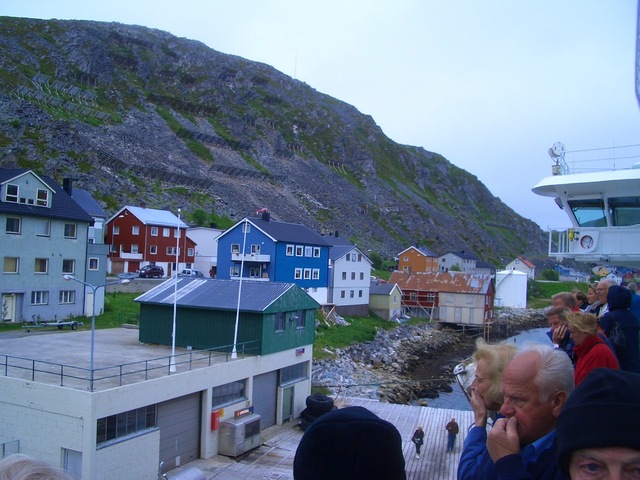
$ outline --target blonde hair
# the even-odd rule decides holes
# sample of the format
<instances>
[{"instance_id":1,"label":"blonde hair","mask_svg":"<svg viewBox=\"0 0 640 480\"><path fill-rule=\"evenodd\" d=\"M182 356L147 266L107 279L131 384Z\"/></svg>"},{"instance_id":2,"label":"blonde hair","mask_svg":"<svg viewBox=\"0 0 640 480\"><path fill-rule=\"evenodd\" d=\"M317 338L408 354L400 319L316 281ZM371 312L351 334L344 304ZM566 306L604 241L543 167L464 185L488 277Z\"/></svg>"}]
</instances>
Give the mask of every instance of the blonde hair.
<instances>
[{"instance_id":1,"label":"blonde hair","mask_svg":"<svg viewBox=\"0 0 640 480\"><path fill-rule=\"evenodd\" d=\"M0 480L71 480L71 477L63 470L55 467L43 461L28 456L23 454L11 454L0 461Z\"/></svg>"},{"instance_id":2,"label":"blonde hair","mask_svg":"<svg viewBox=\"0 0 640 480\"><path fill-rule=\"evenodd\" d=\"M580 332L590 334L597 334L597 318L594 314L585 312L573 312L567 316L567 322L569 326Z\"/></svg>"},{"instance_id":3,"label":"blonde hair","mask_svg":"<svg viewBox=\"0 0 640 480\"><path fill-rule=\"evenodd\" d=\"M516 354L517 349L515 345L502 343L498 344L487 344L483 339L479 338L476 342L476 350L472 357L474 361L485 360L490 384L490 387L485 397L486 402L502 404L504 399L501 389L501 382L503 371L506 366Z\"/></svg>"}]
</instances>

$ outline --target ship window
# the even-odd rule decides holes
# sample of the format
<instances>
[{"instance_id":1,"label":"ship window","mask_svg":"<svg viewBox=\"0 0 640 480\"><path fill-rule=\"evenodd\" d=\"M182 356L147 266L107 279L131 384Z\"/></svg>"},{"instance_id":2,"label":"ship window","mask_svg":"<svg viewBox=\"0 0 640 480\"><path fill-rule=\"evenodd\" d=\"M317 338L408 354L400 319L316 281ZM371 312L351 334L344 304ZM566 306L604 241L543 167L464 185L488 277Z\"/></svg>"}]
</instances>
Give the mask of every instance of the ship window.
<instances>
[{"instance_id":1,"label":"ship window","mask_svg":"<svg viewBox=\"0 0 640 480\"><path fill-rule=\"evenodd\" d=\"M603 201L598 199L587 199L583 200L575 200L569 201L569 205L580 227L606 227L607 225Z\"/></svg>"},{"instance_id":2,"label":"ship window","mask_svg":"<svg viewBox=\"0 0 640 480\"><path fill-rule=\"evenodd\" d=\"M640 197L636 196L637 197L622 197L610 198L608 203L610 208L611 218L614 226L628 226L640 224Z\"/></svg>"}]
</instances>

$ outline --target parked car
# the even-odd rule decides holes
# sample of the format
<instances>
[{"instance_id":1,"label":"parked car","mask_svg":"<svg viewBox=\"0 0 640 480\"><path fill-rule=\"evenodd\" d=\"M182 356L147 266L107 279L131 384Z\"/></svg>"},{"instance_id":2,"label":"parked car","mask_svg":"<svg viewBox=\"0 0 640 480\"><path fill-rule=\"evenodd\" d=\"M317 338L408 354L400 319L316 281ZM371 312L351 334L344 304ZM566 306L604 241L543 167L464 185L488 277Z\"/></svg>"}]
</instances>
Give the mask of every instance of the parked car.
<instances>
[{"instance_id":1,"label":"parked car","mask_svg":"<svg viewBox=\"0 0 640 480\"><path fill-rule=\"evenodd\" d=\"M181 271L181 275L190 276L202 277L204 276L202 272L198 270L192 269L184 269Z\"/></svg>"},{"instance_id":2,"label":"parked car","mask_svg":"<svg viewBox=\"0 0 640 480\"><path fill-rule=\"evenodd\" d=\"M139 270L139 278L160 278L164 276L164 271L163 267L155 265L146 265Z\"/></svg>"}]
</instances>

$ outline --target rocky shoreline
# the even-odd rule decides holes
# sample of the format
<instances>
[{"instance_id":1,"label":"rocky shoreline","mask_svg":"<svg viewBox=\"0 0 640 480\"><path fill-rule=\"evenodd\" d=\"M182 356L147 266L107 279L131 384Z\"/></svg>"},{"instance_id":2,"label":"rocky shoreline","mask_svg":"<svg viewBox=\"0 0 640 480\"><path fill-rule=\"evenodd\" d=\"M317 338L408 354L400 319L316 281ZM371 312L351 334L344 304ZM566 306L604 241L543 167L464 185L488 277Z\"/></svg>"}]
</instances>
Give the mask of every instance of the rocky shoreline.
<instances>
[{"instance_id":1,"label":"rocky shoreline","mask_svg":"<svg viewBox=\"0 0 640 480\"><path fill-rule=\"evenodd\" d=\"M354 345L344 349L335 349L333 358L315 360L313 364L312 383L314 387L325 387L337 396L364 397L399 404L409 403L417 399L434 398L441 392L451 391L450 385L453 380L453 367L472 354L478 332L444 327L439 324L422 324L418 325L402 325L390 331L379 330L373 341ZM547 326L544 310L503 309L497 313L492 327L490 341L495 342L529 329Z\"/></svg>"}]
</instances>

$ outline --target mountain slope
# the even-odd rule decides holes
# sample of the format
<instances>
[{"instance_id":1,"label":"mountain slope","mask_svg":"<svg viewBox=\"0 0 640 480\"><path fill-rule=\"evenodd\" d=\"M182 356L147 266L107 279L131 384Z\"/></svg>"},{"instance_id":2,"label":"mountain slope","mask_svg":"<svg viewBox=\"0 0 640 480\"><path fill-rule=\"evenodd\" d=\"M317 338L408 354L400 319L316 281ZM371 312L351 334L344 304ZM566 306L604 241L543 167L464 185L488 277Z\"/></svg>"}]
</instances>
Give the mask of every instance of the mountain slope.
<instances>
[{"instance_id":1,"label":"mountain slope","mask_svg":"<svg viewBox=\"0 0 640 480\"><path fill-rule=\"evenodd\" d=\"M426 245L438 254L462 249L498 266L520 254L536 255L546 250L546 237L536 224L519 216L489 192L479 180L438 154L416 147L399 145L386 137L370 116L363 115L352 106L324 94L265 65L215 51L200 43L143 27L84 21L49 21L0 17L0 167L29 167L58 179L73 176L77 185L90 191L111 214L122 204L145 204L152 208L183 209L191 219L199 208L211 218L237 220L267 206L275 220L302 223L321 232L339 232L360 246L391 257L410 245Z\"/></svg>"}]
</instances>

